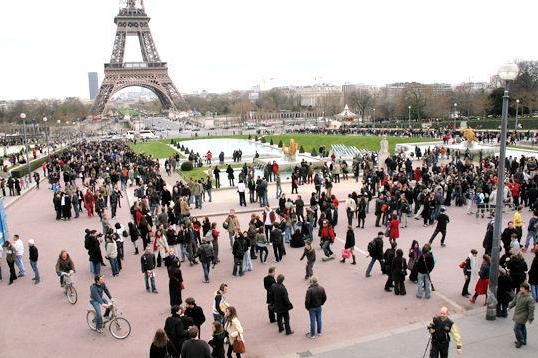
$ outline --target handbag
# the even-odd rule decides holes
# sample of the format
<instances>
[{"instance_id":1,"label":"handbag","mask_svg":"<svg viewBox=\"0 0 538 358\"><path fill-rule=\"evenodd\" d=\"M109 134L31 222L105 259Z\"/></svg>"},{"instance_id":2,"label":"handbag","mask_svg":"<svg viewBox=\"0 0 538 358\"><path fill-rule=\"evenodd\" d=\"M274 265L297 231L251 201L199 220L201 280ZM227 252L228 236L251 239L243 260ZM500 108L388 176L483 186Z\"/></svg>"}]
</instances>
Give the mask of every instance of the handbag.
<instances>
[{"instance_id":1,"label":"handbag","mask_svg":"<svg viewBox=\"0 0 538 358\"><path fill-rule=\"evenodd\" d=\"M245 345L239 335L234 342L232 348L234 353L245 353L246 351Z\"/></svg>"},{"instance_id":2,"label":"handbag","mask_svg":"<svg viewBox=\"0 0 538 358\"><path fill-rule=\"evenodd\" d=\"M342 258L347 259L349 259L351 256L351 250L349 249L342 249Z\"/></svg>"},{"instance_id":3,"label":"handbag","mask_svg":"<svg viewBox=\"0 0 538 358\"><path fill-rule=\"evenodd\" d=\"M384 237L389 237L390 235L390 227L387 227L384 235L386 236Z\"/></svg>"}]
</instances>

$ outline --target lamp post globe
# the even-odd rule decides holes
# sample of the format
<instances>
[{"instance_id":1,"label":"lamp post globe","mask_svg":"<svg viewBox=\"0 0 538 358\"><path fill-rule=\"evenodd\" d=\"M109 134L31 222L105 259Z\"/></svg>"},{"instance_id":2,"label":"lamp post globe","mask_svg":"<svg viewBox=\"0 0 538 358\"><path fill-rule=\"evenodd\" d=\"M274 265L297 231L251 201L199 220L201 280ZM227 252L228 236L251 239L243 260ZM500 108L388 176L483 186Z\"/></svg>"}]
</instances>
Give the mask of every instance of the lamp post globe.
<instances>
[{"instance_id":1,"label":"lamp post globe","mask_svg":"<svg viewBox=\"0 0 538 358\"><path fill-rule=\"evenodd\" d=\"M491 255L491 263L489 277L489 283L487 297L487 301L486 320L496 320L497 295L500 251L501 231L503 212L503 201L504 195L498 195L504 192L505 174L506 144L509 100L509 82L517 78L519 71L517 64L506 64L501 66L498 72L498 77L505 81L505 85L502 106L502 114L501 131L500 146L497 177L497 181L494 225Z\"/></svg>"},{"instance_id":2,"label":"lamp post globe","mask_svg":"<svg viewBox=\"0 0 538 358\"><path fill-rule=\"evenodd\" d=\"M43 122L45 123L45 133L46 139L47 151L48 163L50 163L50 148L48 134L48 130L47 123L48 119L45 115L43 118Z\"/></svg>"},{"instance_id":3,"label":"lamp post globe","mask_svg":"<svg viewBox=\"0 0 538 358\"><path fill-rule=\"evenodd\" d=\"M23 126L25 145L26 157L27 167L28 183L32 183L29 157L29 149L27 136L26 125L25 118L26 120L26 114L21 112L20 117L23 122Z\"/></svg>"}]
</instances>

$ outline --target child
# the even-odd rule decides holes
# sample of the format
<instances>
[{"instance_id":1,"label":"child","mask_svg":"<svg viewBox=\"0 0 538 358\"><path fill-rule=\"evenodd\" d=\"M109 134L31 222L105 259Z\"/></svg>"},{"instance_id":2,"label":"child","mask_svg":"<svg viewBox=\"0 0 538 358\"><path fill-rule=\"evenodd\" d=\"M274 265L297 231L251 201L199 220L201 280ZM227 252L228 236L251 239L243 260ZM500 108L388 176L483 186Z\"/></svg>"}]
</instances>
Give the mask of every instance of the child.
<instances>
[{"instance_id":1,"label":"child","mask_svg":"<svg viewBox=\"0 0 538 358\"><path fill-rule=\"evenodd\" d=\"M224 346L225 334L223 327L221 323L217 321L212 323L213 338L207 342L212 348L212 357L219 358L224 358L225 356Z\"/></svg>"},{"instance_id":2,"label":"child","mask_svg":"<svg viewBox=\"0 0 538 358\"><path fill-rule=\"evenodd\" d=\"M512 249L515 251L513 252L518 252L520 249L520 244L518 239L518 235L515 233L514 232L511 236L510 249Z\"/></svg>"},{"instance_id":3,"label":"child","mask_svg":"<svg viewBox=\"0 0 538 358\"><path fill-rule=\"evenodd\" d=\"M313 266L316 260L316 254L314 249L312 246L311 242L307 241L306 240L304 251L300 259L302 261L305 257L307 258L306 271L305 280L309 280L313 275Z\"/></svg>"},{"instance_id":4,"label":"child","mask_svg":"<svg viewBox=\"0 0 538 358\"><path fill-rule=\"evenodd\" d=\"M356 265L356 259L355 255L353 251L355 244L355 237L352 226L348 224L348 229L346 235L346 240L343 253L342 254L342 260L340 260L341 263L345 263L346 257L344 256L344 252L345 250L349 250L353 259L352 263L350 264L355 265Z\"/></svg>"}]
</instances>

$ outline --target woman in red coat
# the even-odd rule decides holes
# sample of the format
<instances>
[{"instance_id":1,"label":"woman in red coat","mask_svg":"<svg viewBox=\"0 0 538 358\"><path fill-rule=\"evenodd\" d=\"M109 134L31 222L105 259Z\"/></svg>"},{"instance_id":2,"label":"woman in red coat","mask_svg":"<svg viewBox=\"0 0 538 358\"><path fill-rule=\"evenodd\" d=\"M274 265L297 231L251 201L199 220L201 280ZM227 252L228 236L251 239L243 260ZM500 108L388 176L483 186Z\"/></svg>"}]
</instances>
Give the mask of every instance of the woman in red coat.
<instances>
[{"instance_id":1,"label":"woman in red coat","mask_svg":"<svg viewBox=\"0 0 538 358\"><path fill-rule=\"evenodd\" d=\"M491 262L491 258L485 254L483 256L483 261L480 268L479 273L479 279L476 284L475 288L475 292L473 296L470 300L473 303L475 303L478 296L481 295L486 295L486 300L485 305L487 301L487 292L489 284L489 275Z\"/></svg>"},{"instance_id":2,"label":"woman in red coat","mask_svg":"<svg viewBox=\"0 0 538 358\"><path fill-rule=\"evenodd\" d=\"M399 238L399 229L400 221L398 218L398 214L394 213L391 220L390 220L388 224L389 232L389 239L390 241L394 241Z\"/></svg>"}]
</instances>

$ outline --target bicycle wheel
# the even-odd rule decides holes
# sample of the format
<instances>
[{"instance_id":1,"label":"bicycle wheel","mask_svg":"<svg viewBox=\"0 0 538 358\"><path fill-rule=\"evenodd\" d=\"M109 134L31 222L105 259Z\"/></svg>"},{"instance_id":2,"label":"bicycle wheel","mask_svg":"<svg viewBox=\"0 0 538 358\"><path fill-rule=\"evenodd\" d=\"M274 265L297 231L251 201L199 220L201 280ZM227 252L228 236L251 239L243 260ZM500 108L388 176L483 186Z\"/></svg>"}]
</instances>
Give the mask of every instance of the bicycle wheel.
<instances>
[{"instance_id":1,"label":"bicycle wheel","mask_svg":"<svg viewBox=\"0 0 538 358\"><path fill-rule=\"evenodd\" d=\"M78 298L77 293L77 292L74 286L70 285L67 288L67 297L68 301L72 304L74 304L76 303Z\"/></svg>"},{"instance_id":2,"label":"bicycle wheel","mask_svg":"<svg viewBox=\"0 0 538 358\"><path fill-rule=\"evenodd\" d=\"M95 317L96 319L95 311L91 310L88 310L86 318L88 326L93 330L96 331L96 326Z\"/></svg>"},{"instance_id":3,"label":"bicycle wheel","mask_svg":"<svg viewBox=\"0 0 538 358\"><path fill-rule=\"evenodd\" d=\"M129 322L124 318L120 317L119 317L112 320L109 325L109 330L112 336L113 336L118 339L124 339L128 337L131 331L131 327Z\"/></svg>"}]
</instances>

